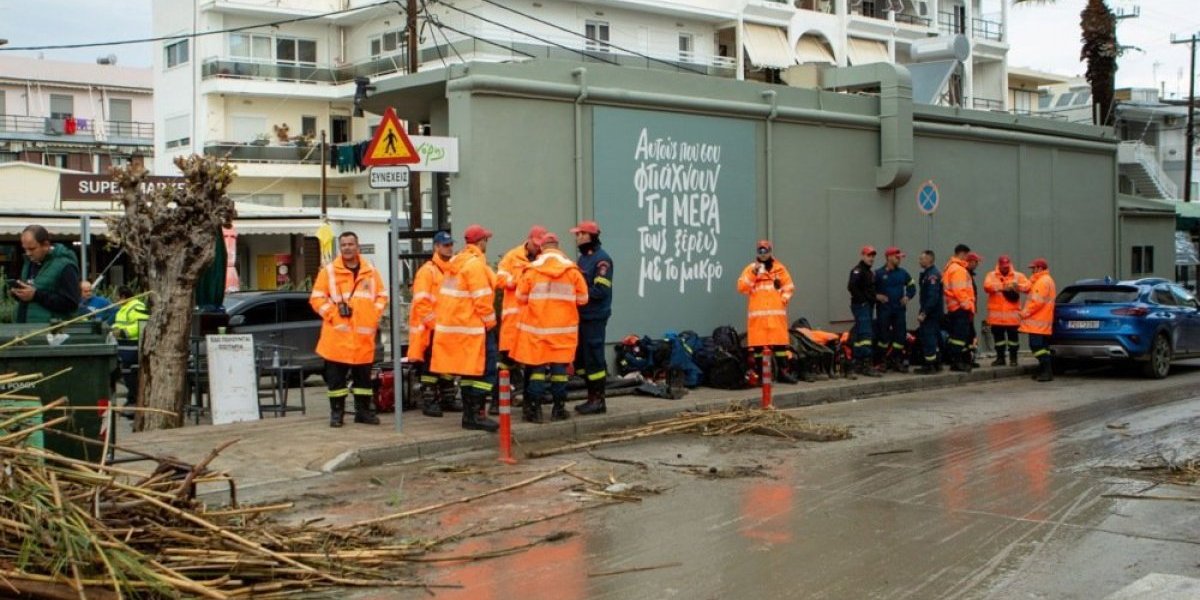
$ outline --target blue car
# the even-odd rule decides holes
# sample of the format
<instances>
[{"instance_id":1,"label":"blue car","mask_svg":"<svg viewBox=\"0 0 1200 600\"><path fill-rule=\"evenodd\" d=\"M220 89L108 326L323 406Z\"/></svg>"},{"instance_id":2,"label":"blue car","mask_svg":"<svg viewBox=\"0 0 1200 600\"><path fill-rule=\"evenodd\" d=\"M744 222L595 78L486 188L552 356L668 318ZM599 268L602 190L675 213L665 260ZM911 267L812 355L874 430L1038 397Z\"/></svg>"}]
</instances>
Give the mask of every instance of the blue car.
<instances>
[{"instance_id":1,"label":"blue car","mask_svg":"<svg viewBox=\"0 0 1200 600\"><path fill-rule=\"evenodd\" d=\"M1168 376L1172 360L1200 356L1200 304L1191 292L1167 279L1153 278L1126 281L1105 280L1082 280L1063 289L1057 296L1050 347L1061 367L1092 360L1136 362L1140 364L1146 376L1158 379Z\"/></svg>"}]
</instances>

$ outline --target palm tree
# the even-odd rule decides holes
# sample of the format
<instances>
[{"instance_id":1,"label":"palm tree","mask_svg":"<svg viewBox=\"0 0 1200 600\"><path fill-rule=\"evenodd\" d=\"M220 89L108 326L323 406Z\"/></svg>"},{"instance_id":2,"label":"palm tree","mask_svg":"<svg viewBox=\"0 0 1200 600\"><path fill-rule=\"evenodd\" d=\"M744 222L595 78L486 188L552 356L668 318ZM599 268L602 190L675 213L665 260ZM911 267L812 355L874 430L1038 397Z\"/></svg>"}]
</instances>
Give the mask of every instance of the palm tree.
<instances>
[{"instance_id":1,"label":"palm tree","mask_svg":"<svg viewBox=\"0 0 1200 600\"><path fill-rule=\"evenodd\" d=\"M1086 77L1092 89L1093 112L1095 124L1112 125L1115 117L1113 108L1115 76L1117 68L1117 59L1120 52L1116 34L1117 19L1108 6L1106 0L1087 0L1087 4L1081 13L1081 35L1082 47L1080 60L1087 62ZM1015 4L1041 3L1054 0L1014 0Z\"/></svg>"}]
</instances>

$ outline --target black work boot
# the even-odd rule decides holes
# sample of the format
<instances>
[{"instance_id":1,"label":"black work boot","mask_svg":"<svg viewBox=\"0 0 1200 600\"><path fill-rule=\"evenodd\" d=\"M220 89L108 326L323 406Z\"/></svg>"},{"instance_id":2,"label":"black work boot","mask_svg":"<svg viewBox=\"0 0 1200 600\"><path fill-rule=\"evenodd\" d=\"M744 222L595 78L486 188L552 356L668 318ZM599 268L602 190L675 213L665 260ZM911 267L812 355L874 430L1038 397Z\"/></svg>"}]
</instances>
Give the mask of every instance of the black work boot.
<instances>
[{"instance_id":1,"label":"black work boot","mask_svg":"<svg viewBox=\"0 0 1200 600\"><path fill-rule=\"evenodd\" d=\"M496 432L499 427L496 422L480 414L486 395L473 389L463 388L462 428L469 430L478 430L490 432Z\"/></svg>"},{"instance_id":2,"label":"black work boot","mask_svg":"<svg viewBox=\"0 0 1200 600\"><path fill-rule=\"evenodd\" d=\"M583 415L602 414L606 413L605 395L603 387L594 385L590 380L588 383L588 395L587 399L584 403L575 405L575 411Z\"/></svg>"},{"instance_id":3,"label":"black work boot","mask_svg":"<svg viewBox=\"0 0 1200 600\"><path fill-rule=\"evenodd\" d=\"M445 412L463 412L463 404L457 397L457 390L453 379L440 379L438 383L438 392L440 408Z\"/></svg>"},{"instance_id":4,"label":"black work boot","mask_svg":"<svg viewBox=\"0 0 1200 600\"><path fill-rule=\"evenodd\" d=\"M999 350L997 353L997 357L991 364L992 367L997 367L1006 366L1006 360L1004 350Z\"/></svg>"},{"instance_id":5,"label":"black work boot","mask_svg":"<svg viewBox=\"0 0 1200 600\"><path fill-rule=\"evenodd\" d=\"M1013 366L1018 366L1018 350L1014 349L1010 350L1009 359L1009 363Z\"/></svg>"},{"instance_id":6,"label":"black work boot","mask_svg":"<svg viewBox=\"0 0 1200 600\"><path fill-rule=\"evenodd\" d=\"M345 398L330 398L330 419L329 423L331 428L339 428L343 426L345 403Z\"/></svg>"},{"instance_id":7,"label":"black work boot","mask_svg":"<svg viewBox=\"0 0 1200 600\"><path fill-rule=\"evenodd\" d=\"M523 420L527 422L536 423L543 423L543 410L540 402L526 402L522 407Z\"/></svg>"},{"instance_id":8,"label":"black work boot","mask_svg":"<svg viewBox=\"0 0 1200 600\"><path fill-rule=\"evenodd\" d=\"M858 362L857 368L857 372L862 375L869 377L877 378L882 376L880 372L875 368L869 360L864 360Z\"/></svg>"},{"instance_id":9,"label":"black work boot","mask_svg":"<svg viewBox=\"0 0 1200 600\"><path fill-rule=\"evenodd\" d=\"M1053 381L1053 370L1050 360L1039 360L1039 368L1034 381L1041 382L1048 382Z\"/></svg>"},{"instance_id":10,"label":"black work boot","mask_svg":"<svg viewBox=\"0 0 1200 600\"><path fill-rule=\"evenodd\" d=\"M421 389L421 405L422 415L433 417L442 417L444 413L442 408L437 389L434 385L423 385Z\"/></svg>"},{"instance_id":11,"label":"black work boot","mask_svg":"<svg viewBox=\"0 0 1200 600\"><path fill-rule=\"evenodd\" d=\"M569 419L570 415L565 408L565 398L556 398L553 403L550 415L551 421L560 421Z\"/></svg>"},{"instance_id":12,"label":"black work boot","mask_svg":"<svg viewBox=\"0 0 1200 600\"><path fill-rule=\"evenodd\" d=\"M354 400L355 413L354 422L357 423L373 425L379 425L380 421L375 412L373 404L370 398L362 398L355 395ZM397 407L398 410L402 410L402 407Z\"/></svg>"},{"instance_id":13,"label":"black work boot","mask_svg":"<svg viewBox=\"0 0 1200 600\"><path fill-rule=\"evenodd\" d=\"M907 374L909 370L905 364L904 359L899 356L896 356L893 361L892 366L893 370L898 373Z\"/></svg>"}]
</instances>

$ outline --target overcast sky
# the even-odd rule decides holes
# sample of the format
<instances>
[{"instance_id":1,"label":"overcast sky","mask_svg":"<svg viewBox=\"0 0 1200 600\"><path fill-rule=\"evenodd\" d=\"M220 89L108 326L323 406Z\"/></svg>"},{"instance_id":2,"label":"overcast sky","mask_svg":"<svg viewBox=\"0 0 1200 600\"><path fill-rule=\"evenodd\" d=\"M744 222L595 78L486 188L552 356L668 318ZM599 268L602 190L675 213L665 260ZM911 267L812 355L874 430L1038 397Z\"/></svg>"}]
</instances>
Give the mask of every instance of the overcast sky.
<instances>
[{"instance_id":1,"label":"overcast sky","mask_svg":"<svg viewBox=\"0 0 1200 600\"><path fill-rule=\"evenodd\" d=\"M150 0L0 0L0 39L8 39L10 47L107 41L151 36ZM1169 44L1172 33L1183 36L1200 31L1200 0L1109 0L1113 9L1141 6L1141 17L1119 22L1118 37L1120 44L1139 47L1142 51L1131 49L1120 59L1117 86L1164 87L1168 95L1187 94L1188 46ZM1010 66L1024 66L1066 75L1082 75L1085 69L1079 61L1079 14L1086 0L1058 0L1052 3L1017 6L1010 8ZM151 64L150 44L141 44L70 50L44 51L45 58L93 62L97 56L116 54L123 65L146 66ZM985 0L986 5L997 6L1000 0ZM35 57L38 52L20 52Z\"/></svg>"}]
</instances>

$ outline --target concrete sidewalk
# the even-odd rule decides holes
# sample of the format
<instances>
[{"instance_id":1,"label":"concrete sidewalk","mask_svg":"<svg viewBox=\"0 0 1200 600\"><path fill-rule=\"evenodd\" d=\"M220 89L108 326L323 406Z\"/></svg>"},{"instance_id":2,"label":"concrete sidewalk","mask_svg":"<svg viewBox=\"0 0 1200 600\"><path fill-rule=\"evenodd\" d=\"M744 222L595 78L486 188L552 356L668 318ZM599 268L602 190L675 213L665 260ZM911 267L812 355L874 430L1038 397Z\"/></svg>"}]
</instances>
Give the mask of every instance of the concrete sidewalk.
<instances>
[{"instance_id":1,"label":"concrete sidewalk","mask_svg":"<svg viewBox=\"0 0 1200 600\"><path fill-rule=\"evenodd\" d=\"M327 427L328 411L324 387L307 387L308 414L265 418L261 421L215 426L190 424L180 429L131 434L128 420L120 419L117 445L158 456L172 456L192 464L204 459L212 449L229 440L239 440L212 463L211 468L228 472L244 487L301 479L341 470L497 448L496 435L460 429L460 415L451 412L441 419L422 416L418 410L402 413L402 432L395 432L393 414L381 414L381 426L354 425L350 414L341 430ZM513 415L514 454L521 456L520 444L553 440L568 441L606 431L620 429L673 417L680 411L722 409L732 402L759 403L760 389L732 391L698 387L679 401L642 396L625 396L609 399L607 415L582 416L572 413L571 420L540 425L521 422L518 408ZM789 385L776 385L775 406L788 408L945 387L1022 375L1023 367L983 368L966 375L947 371L931 376L890 374L880 378L839 379Z\"/></svg>"}]
</instances>

